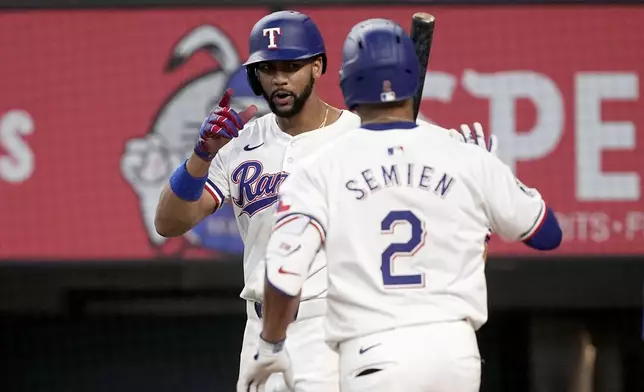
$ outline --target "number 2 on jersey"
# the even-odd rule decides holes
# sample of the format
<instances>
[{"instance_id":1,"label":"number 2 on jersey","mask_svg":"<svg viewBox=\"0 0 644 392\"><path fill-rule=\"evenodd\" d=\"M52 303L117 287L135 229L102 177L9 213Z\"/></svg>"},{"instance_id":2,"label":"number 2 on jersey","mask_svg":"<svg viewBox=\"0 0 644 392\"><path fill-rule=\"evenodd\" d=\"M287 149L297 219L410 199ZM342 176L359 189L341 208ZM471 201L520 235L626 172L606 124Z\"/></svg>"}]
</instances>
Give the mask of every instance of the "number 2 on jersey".
<instances>
[{"instance_id":1,"label":"number 2 on jersey","mask_svg":"<svg viewBox=\"0 0 644 392\"><path fill-rule=\"evenodd\" d=\"M393 264L397 256L413 256L424 245L425 235L424 224L412 211L406 210L392 211L382 220L381 225L382 234L393 234L395 225L402 222L411 225L411 237L409 241L405 243L392 243L383 251L381 259L381 268L383 280L385 288L405 288L420 287L424 286L424 274L408 275L392 275Z\"/></svg>"}]
</instances>

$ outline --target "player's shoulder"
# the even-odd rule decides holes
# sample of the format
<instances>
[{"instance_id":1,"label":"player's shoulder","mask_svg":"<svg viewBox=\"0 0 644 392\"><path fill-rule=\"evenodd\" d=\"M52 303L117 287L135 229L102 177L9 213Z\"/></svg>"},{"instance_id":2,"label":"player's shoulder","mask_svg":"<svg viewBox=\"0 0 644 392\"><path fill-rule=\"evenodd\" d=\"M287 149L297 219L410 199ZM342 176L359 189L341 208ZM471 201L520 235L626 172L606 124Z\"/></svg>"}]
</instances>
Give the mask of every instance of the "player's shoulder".
<instances>
[{"instance_id":1,"label":"player's shoulder","mask_svg":"<svg viewBox=\"0 0 644 392\"><path fill-rule=\"evenodd\" d=\"M425 127L429 128L433 130L446 130L446 129L434 124L424 120L420 118L417 118L416 123L419 126Z\"/></svg>"},{"instance_id":2,"label":"player's shoulder","mask_svg":"<svg viewBox=\"0 0 644 392\"><path fill-rule=\"evenodd\" d=\"M359 116L352 112L347 110L341 110L341 116L332 124L329 127L333 136L326 141L323 146L319 147L307 156L303 162L304 163L311 164L315 161L323 161L323 156L332 159L338 155L330 152L339 152L337 151L341 145L345 144L355 130L360 129L361 125L361 120Z\"/></svg>"},{"instance_id":3,"label":"player's shoulder","mask_svg":"<svg viewBox=\"0 0 644 392\"><path fill-rule=\"evenodd\" d=\"M272 128L276 122L275 115L271 112L270 112L260 117L252 120L246 124L240 132L238 137L233 141L237 144L245 144L259 138L265 140L271 134Z\"/></svg>"},{"instance_id":4,"label":"player's shoulder","mask_svg":"<svg viewBox=\"0 0 644 392\"><path fill-rule=\"evenodd\" d=\"M338 150L343 146L350 146L355 138L360 138L361 136L356 131L360 130L362 125L360 117L349 111L343 110L341 117L336 122L342 131L337 133L337 135L320 149L316 155L316 157L320 157L324 155L330 155L325 152L332 151L339 152ZM342 123L338 122L342 121Z\"/></svg>"},{"instance_id":5,"label":"player's shoulder","mask_svg":"<svg viewBox=\"0 0 644 392\"><path fill-rule=\"evenodd\" d=\"M494 173L508 172L511 169L496 156L480 146L471 143L467 143L453 139L450 144L452 148L446 149L450 158L450 162L453 162L461 167L463 171L470 173L475 177L480 179L489 175L496 175Z\"/></svg>"},{"instance_id":6,"label":"player's shoulder","mask_svg":"<svg viewBox=\"0 0 644 392\"><path fill-rule=\"evenodd\" d=\"M422 130L424 136L431 139L433 144L440 144L443 149L459 154L469 155L473 151L477 151L473 154L477 155L484 151L480 147L470 144L464 142L461 134L457 131L452 129L448 129L435 124L424 121L419 119L417 122L419 130Z\"/></svg>"},{"instance_id":7,"label":"player's shoulder","mask_svg":"<svg viewBox=\"0 0 644 392\"><path fill-rule=\"evenodd\" d=\"M320 174L334 172L333 167L340 165L345 161L342 157L348 157L356 148L356 137L361 138L356 132L360 129L360 124L350 124L351 126L344 129L332 139L326 142L320 147L303 158L298 166L301 171Z\"/></svg>"},{"instance_id":8,"label":"player's shoulder","mask_svg":"<svg viewBox=\"0 0 644 392\"><path fill-rule=\"evenodd\" d=\"M498 158L480 146L473 144L464 142L461 135L457 130L449 129L428 122L419 120L417 129L421 130L421 137L425 139L426 145L431 146L435 153L440 154L450 161L450 165L455 169L459 167L466 172L474 172L478 175L481 170L494 170L494 167L504 164Z\"/></svg>"},{"instance_id":9,"label":"player's shoulder","mask_svg":"<svg viewBox=\"0 0 644 392\"><path fill-rule=\"evenodd\" d=\"M458 131L451 130L418 118L416 122L418 128L424 131L430 131L427 135L444 138L444 137L448 137L451 139L456 139L452 133Z\"/></svg>"},{"instance_id":10,"label":"player's shoulder","mask_svg":"<svg viewBox=\"0 0 644 392\"><path fill-rule=\"evenodd\" d=\"M347 110L341 110L340 115L337 120L320 130L331 140L334 139L339 135L342 135L346 130L355 128L360 126L361 121L359 116Z\"/></svg>"},{"instance_id":11,"label":"player's shoulder","mask_svg":"<svg viewBox=\"0 0 644 392\"><path fill-rule=\"evenodd\" d=\"M360 127L361 123L361 118L356 114L348 110L343 109L339 118L337 122L340 126L348 128L356 128Z\"/></svg>"},{"instance_id":12,"label":"player's shoulder","mask_svg":"<svg viewBox=\"0 0 644 392\"><path fill-rule=\"evenodd\" d=\"M275 120L274 115L272 112L250 121L249 121L239 133L238 137L233 139L222 148L219 153L223 157L240 150L247 146L250 148L265 142L269 137L272 124Z\"/></svg>"}]
</instances>

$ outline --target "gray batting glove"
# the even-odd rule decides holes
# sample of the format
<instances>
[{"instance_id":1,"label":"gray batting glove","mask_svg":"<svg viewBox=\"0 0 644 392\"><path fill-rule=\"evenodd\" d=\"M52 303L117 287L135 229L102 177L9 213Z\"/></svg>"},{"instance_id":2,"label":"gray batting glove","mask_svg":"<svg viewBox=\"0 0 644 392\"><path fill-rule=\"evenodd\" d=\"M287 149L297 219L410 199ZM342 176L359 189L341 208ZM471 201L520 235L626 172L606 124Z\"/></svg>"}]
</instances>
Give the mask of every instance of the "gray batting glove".
<instances>
[{"instance_id":1,"label":"gray batting glove","mask_svg":"<svg viewBox=\"0 0 644 392\"><path fill-rule=\"evenodd\" d=\"M457 134L462 136L461 141L472 144L476 145L485 149L492 154L496 156L496 152L498 145L497 138L494 134L490 136L486 143L485 137L482 125L478 122L473 123L474 133L467 124L462 124L460 127L460 132L454 129L450 129L450 134Z\"/></svg>"}]
</instances>

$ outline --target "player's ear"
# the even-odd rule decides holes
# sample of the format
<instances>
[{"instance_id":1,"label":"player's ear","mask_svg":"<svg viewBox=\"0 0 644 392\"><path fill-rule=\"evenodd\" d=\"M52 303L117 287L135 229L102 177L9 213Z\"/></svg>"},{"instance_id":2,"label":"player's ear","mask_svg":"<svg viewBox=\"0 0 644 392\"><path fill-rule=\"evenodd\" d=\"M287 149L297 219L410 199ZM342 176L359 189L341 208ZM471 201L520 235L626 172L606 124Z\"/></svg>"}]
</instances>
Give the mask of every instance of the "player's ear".
<instances>
[{"instance_id":1,"label":"player's ear","mask_svg":"<svg viewBox=\"0 0 644 392\"><path fill-rule=\"evenodd\" d=\"M312 65L312 69L313 77L316 79L320 77L322 75L323 63L322 57L317 57L313 60Z\"/></svg>"}]
</instances>

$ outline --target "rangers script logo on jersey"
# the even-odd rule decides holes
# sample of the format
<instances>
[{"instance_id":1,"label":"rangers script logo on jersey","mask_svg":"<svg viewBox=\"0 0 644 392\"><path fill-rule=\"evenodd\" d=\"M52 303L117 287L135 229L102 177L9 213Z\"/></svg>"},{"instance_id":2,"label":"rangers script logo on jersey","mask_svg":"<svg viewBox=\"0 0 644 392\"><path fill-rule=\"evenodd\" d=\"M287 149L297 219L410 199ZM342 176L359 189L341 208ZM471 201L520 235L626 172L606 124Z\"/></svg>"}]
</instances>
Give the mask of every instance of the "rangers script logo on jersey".
<instances>
[{"instance_id":1,"label":"rangers script logo on jersey","mask_svg":"<svg viewBox=\"0 0 644 392\"><path fill-rule=\"evenodd\" d=\"M282 171L277 173L264 173L262 163L256 160L245 161L232 171L231 179L234 184L238 184L239 188L239 196L233 198L233 202L241 209L241 213L245 213L251 216L275 203L278 198L278 191L280 184L287 178L288 173Z\"/></svg>"}]
</instances>

